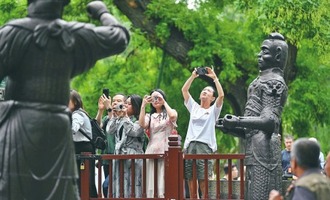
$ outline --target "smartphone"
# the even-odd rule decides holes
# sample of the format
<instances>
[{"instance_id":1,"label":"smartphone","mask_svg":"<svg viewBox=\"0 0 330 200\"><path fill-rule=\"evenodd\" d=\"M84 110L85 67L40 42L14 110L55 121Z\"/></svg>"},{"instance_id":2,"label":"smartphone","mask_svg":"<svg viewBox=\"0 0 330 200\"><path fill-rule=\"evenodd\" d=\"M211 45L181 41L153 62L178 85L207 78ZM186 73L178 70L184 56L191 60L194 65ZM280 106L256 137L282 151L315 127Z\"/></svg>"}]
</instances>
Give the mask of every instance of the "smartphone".
<instances>
[{"instance_id":1,"label":"smartphone","mask_svg":"<svg viewBox=\"0 0 330 200\"><path fill-rule=\"evenodd\" d=\"M103 94L107 97L111 96L110 95L110 90L108 88L104 88L103 90Z\"/></svg>"}]
</instances>

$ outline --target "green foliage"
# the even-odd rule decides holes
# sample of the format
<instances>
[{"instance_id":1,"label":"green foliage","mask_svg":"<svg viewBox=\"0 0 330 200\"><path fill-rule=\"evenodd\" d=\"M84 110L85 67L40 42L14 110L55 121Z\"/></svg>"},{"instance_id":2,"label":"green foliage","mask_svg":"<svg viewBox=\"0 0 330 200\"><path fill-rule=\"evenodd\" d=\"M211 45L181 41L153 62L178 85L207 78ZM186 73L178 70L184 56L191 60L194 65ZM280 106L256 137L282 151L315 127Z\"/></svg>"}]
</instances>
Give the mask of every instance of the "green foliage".
<instances>
[{"instance_id":1,"label":"green foliage","mask_svg":"<svg viewBox=\"0 0 330 200\"><path fill-rule=\"evenodd\" d=\"M19 18L26 16L26 1L24 0L18 0L14 1L10 0L2 0L0 3L0 24L5 24L3 23L7 22L12 19Z\"/></svg>"},{"instance_id":2,"label":"green foliage","mask_svg":"<svg viewBox=\"0 0 330 200\"><path fill-rule=\"evenodd\" d=\"M315 50L322 54L323 49L329 50L330 32L329 20L330 18L328 10L330 3L328 0L270 0L257 1L238 0L241 5L240 9L247 10L249 20L254 21L259 24L263 31L266 33L277 31L285 35L288 41L296 46L301 47L301 42L305 39L307 39L314 42Z\"/></svg>"},{"instance_id":3,"label":"green foliage","mask_svg":"<svg viewBox=\"0 0 330 200\"><path fill-rule=\"evenodd\" d=\"M329 80L330 69L329 65L325 65L317 56L317 52L313 51L314 46L312 42L303 41L303 47L300 51L297 61L299 67L298 70L298 76L291 84L289 88L289 97L283 114L284 130L288 132L293 132L298 137L305 137L317 134L315 127L323 127L324 124L330 124L330 109L329 105L330 99L329 93L330 85L330 78ZM303 56L308 55L310 56Z\"/></svg>"},{"instance_id":4,"label":"green foliage","mask_svg":"<svg viewBox=\"0 0 330 200\"><path fill-rule=\"evenodd\" d=\"M197 4L199 5L198 9L188 9L185 1L180 1L177 3L174 1L161 0L159 1L152 1L148 8L149 8L148 12L149 16L160 20L159 26L156 32L165 37L169 35L161 33L168 33L168 26L162 26L162 24L173 25L183 31L186 38L194 43L194 47L188 54L191 61L190 65L194 67L206 65L217 65L214 62L214 57L217 56L222 59L221 73L221 77L224 82L228 81L233 82L237 79L235 78L242 76L242 71L236 68L238 61L243 61L245 65L252 66L251 60L257 53L252 51L258 48L245 38L247 37L256 38L255 34L247 33L246 27L244 24L245 20L243 15L238 13L234 6L230 4L228 5L220 4L216 1L198 1ZM256 67L252 71L256 72Z\"/></svg>"},{"instance_id":5,"label":"green foliage","mask_svg":"<svg viewBox=\"0 0 330 200\"><path fill-rule=\"evenodd\" d=\"M102 88L109 88L112 97L115 93L134 94L138 94L142 96L149 93L155 86L157 75L157 66L160 61L158 58L161 52L156 49L150 49L137 48L130 46L125 52L124 54L112 57L99 61L94 68L92 68L89 72L74 79L71 85L84 95L84 101L89 103L85 104L91 106L86 108L91 114L95 114L97 110L97 106L96 102L102 93ZM132 37L131 45L136 39L140 36Z\"/></svg>"}]
</instances>

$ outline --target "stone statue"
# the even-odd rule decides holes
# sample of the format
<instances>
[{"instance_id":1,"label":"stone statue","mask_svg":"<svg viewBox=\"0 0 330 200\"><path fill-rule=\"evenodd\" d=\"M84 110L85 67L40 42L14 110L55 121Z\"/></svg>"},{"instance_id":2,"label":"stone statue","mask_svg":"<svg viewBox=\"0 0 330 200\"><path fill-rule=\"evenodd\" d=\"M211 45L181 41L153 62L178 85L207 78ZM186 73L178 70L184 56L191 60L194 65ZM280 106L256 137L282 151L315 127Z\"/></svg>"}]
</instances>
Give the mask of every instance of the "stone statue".
<instances>
[{"instance_id":1,"label":"stone statue","mask_svg":"<svg viewBox=\"0 0 330 200\"><path fill-rule=\"evenodd\" d=\"M11 21L0 28L0 82L7 76L5 100L0 102L0 199L20 200L25 199L29 200L42 199L79 199L76 180L78 176L75 163L74 148L72 139L70 114L67 110L69 99L70 79L90 69L99 59L120 53L126 49L130 37L127 29L120 25L116 19L111 15L103 2L99 1L90 2L87 6L88 14L95 19L100 20L101 26L90 24L74 22L67 22L61 19L64 6L68 4L70 0L28 0L28 17Z\"/></svg>"},{"instance_id":2,"label":"stone statue","mask_svg":"<svg viewBox=\"0 0 330 200\"><path fill-rule=\"evenodd\" d=\"M259 75L250 85L248 89L247 100L244 117L226 114L220 121L218 127L226 133L231 134L235 136L244 138L246 145L246 156L245 160L246 170L246 187L245 199L254 200L268 199L269 194L272 189L281 190L282 184L281 175L282 177L281 164L281 142L279 136L281 121L281 115L283 107L287 98L287 94L288 90L285 82L283 78L283 70L286 64L288 55L288 46L281 34L277 33L273 33L262 43L260 52L258 55L258 64L260 71Z\"/></svg>"}]
</instances>

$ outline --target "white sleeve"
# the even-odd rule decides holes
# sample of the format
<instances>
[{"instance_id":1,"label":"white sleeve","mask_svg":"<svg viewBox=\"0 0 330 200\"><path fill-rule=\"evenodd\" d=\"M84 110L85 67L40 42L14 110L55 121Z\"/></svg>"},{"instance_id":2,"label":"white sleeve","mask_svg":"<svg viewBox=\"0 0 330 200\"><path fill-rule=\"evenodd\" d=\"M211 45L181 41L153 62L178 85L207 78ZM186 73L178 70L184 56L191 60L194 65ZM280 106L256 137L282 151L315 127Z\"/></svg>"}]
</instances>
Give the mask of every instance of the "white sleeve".
<instances>
[{"instance_id":1,"label":"white sleeve","mask_svg":"<svg viewBox=\"0 0 330 200\"><path fill-rule=\"evenodd\" d=\"M187 103L185 100L184 104L190 113L191 111L192 110L194 106L196 106L197 103L195 101L192 97L191 95L190 95L187 101Z\"/></svg>"},{"instance_id":2,"label":"white sleeve","mask_svg":"<svg viewBox=\"0 0 330 200\"><path fill-rule=\"evenodd\" d=\"M73 133L77 133L78 131L82 126L84 122L84 119L82 115L77 112L74 112L72 115L72 131Z\"/></svg>"}]
</instances>

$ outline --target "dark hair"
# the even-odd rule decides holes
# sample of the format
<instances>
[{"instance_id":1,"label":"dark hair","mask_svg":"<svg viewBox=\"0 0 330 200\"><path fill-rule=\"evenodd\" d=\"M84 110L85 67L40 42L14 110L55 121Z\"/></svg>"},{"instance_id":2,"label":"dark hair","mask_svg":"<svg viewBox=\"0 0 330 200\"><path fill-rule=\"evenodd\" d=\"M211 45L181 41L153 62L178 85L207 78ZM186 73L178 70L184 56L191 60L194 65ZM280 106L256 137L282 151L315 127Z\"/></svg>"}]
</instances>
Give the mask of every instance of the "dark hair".
<instances>
[{"instance_id":1,"label":"dark hair","mask_svg":"<svg viewBox=\"0 0 330 200\"><path fill-rule=\"evenodd\" d=\"M270 34L269 35L267 40L269 40L273 42L273 45L277 46L277 52L278 50L276 57L279 56L280 59L279 64L279 68L283 70L286 65L288 57L288 45L285 40L284 36L279 33L275 32Z\"/></svg>"},{"instance_id":2,"label":"dark hair","mask_svg":"<svg viewBox=\"0 0 330 200\"><path fill-rule=\"evenodd\" d=\"M285 135L284 138L286 140L294 140L294 137L291 135Z\"/></svg>"},{"instance_id":3,"label":"dark hair","mask_svg":"<svg viewBox=\"0 0 330 200\"><path fill-rule=\"evenodd\" d=\"M76 91L72 89L71 91L70 89L70 100L73 102L74 106L74 110L77 110L81 108L83 109L83 104L80 94Z\"/></svg>"},{"instance_id":4,"label":"dark hair","mask_svg":"<svg viewBox=\"0 0 330 200\"><path fill-rule=\"evenodd\" d=\"M123 96L124 99L122 100L126 101L128 97L123 93L120 92L115 94L114 93L113 97L119 95Z\"/></svg>"},{"instance_id":5,"label":"dark hair","mask_svg":"<svg viewBox=\"0 0 330 200\"><path fill-rule=\"evenodd\" d=\"M166 97L165 92L160 89L155 89L151 91L150 94L151 96L153 92L159 92L162 96L165 101L166 101ZM151 104L150 105L151 109L150 110L149 125L149 129L150 128L151 120L151 115L156 112L156 108ZM164 120L167 116L167 114L164 104L162 107L163 117Z\"/></svg>"},{"instance_id":6,"label":"dark hair","mask_svg":"<svg viewBox=\"0 0 330 200\"><path fill-rule=\"evenodd\" d=\"M228 174L228 164L225 164L224 166L224 170L225 174ZM237 167L236 164L232 164L232 169L235 167Z\"/></svg>"},{"instance_id":7,"label":"dark hair","mask_svg":"<svg viewBox=\"0 0 330 200\"><path fill-rule=\"evenodd\" d=\"M133 95L129 95L126 99L131 98L131 102L133 110L133 114L136 119L139 119L140 111L142 103L142 99L139 95L135 94L131 94Z\"/></svg>"},{"instance_id":8,"label":"dark hair","mask_svg":"<svg viewBox=\"0 0 330 200\"><path fill-rule=\"evenodd\" d=\"M306 138L301 138L297 140L296 140L293 144L291 152L291 159L295 159L298 165L299 166L304 169L317 168L320 166L319 160L320 148L319 144Z\"/></svg>"},{"instance_id":9,"label":"dark hair","mask_svg":"<svg viewBox=\"0 0 330 200\"><path fill-rule=\"evenodd\" d=\"M211 96L216 97L215 95L217 94L217 91L215 87L211 85L209 85L203 88L210 87L213 89L213 95ZM213 102L216 100L212 101Z\"/></svg>"},{"instance_id":10,"label":"dark hair","mask_svg":"<svg viewBox=\"0 0 330 200\"><path fill-rule=\"evenodd\" d=\"M151 91L150 94L151 96L153 92L159 92L162 96L165 101L166 101L166 96L165 92L160 89L155 89ZM151 104L150 103L151 108L150 111L150 115L151 115L156 112L156 108ZM162 107L162 111L164 115L163 114L163 118L166 118L166 113L167 115L166 110L164 104Z\"/></svg>"}]
</instances>

